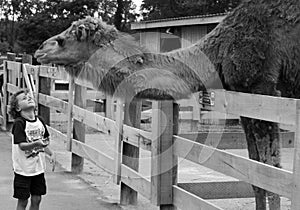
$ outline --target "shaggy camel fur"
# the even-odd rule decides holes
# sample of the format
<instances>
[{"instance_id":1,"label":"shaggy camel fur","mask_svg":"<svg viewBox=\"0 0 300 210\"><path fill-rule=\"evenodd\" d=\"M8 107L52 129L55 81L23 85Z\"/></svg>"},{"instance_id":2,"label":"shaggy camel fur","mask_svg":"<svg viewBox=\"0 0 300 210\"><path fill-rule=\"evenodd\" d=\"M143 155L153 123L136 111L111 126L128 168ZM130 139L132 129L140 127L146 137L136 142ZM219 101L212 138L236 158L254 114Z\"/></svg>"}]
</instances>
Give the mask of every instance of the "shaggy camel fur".
<instances>
[{"instance_id":1,"label":"shaggy camel fur","mask_svg":"<svg viewBox=\"0 0 300 210\"><path fill-rule=\"evenodd\" d=\"M210 87L218 80L225 89L249 93L299 98L300 92L300 0L246 0L233 11L210 33L191 47L164 54L153 54L141 47L128 35L119 32L113 27L106 24L100 20L89 17L74 23L65 31L45 41L36 52L35 57L42 63L52 63L64 65L69 73L92 82L96 88L114 95L116 91L119 95L133 94L140 98L161 99L172 98L176 99L186 97L191 93ZM273 166L280 167L279 126L275 123L242 117L241 120L246 136L249 154L250 158ZM280 197L274 194L253 186L256 200L256 209L262 210L266 209L266 196L268 197L270 210L280 209Z\"/></svg>"}]
</instances>

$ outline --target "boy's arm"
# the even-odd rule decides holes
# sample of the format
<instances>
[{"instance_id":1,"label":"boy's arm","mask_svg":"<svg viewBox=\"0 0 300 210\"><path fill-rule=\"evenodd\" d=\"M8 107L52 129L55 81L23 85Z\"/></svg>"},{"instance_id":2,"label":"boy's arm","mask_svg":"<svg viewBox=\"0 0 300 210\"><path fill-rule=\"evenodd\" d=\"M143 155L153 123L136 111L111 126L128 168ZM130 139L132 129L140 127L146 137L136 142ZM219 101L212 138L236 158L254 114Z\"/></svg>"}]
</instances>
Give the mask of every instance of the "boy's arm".
<instances>
[{"instance_id":1,"label":"boy's arm","mask_svg":"<svg viewBox=\"0 0 300 210\"><path fill-rule=\"evenodd\" d=\"M45 144L42 140L36 140L38 141L30 142L23 142L19 143L19 147L22 151L31 150L37 147L45 147L49 144Z\"/></svg>"},{"instance_id":2,"label":"boy's arm","mask_svg":"<svg viewBox=\"0 0 300 210\"><path fill-rule=\"evenodd\" d=\"M52 156L53 154L53 153L49 147L45 147L44 150L47 155Z\"/></svg>"}]
</instances>

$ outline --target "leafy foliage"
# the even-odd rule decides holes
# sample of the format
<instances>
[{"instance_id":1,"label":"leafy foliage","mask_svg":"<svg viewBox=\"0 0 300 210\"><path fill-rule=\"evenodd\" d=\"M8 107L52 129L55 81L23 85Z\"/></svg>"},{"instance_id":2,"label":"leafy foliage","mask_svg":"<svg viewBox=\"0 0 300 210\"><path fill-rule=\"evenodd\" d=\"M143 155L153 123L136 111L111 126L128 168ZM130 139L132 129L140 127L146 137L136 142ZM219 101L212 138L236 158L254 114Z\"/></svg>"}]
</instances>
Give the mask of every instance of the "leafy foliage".
<instances>
[{"instance_id":1,"label":"leafy foliage","mask_svg":"<svg viewBox=\"0 0 300 210\"><path fill-rule=\"evenodd\" d=\"M142 8L144 20L149 20L176 17L186 16L201 15L211 14L222 13L229 11L236 7L242 0L143 0Z\"/></svg>"},{"instance_id":2,"label":"leafy foliage","mask_svg":"<svg viewBox=\"0 0 300 210\"><path fill-rule=\"evenodd\" d=\"M4 19L0 23L0 39L6 41L13 50L15 52L25 52L29 54L32 54L42 42L55 34L59 33L68 27L72 22L87 16L93 16L97 14L103 18L103 20L111 24L115 23L119 28L121 30L126 31L130 28L128 22L136 19L135 8L132 0L72 0L68 1L56 0L5 0L0 1L0 12L4 15ZM119 12L119 18L115 19L117 8L121 5ZM2 47L3 49L7 47Z\"/></svg>"}]
</instances>

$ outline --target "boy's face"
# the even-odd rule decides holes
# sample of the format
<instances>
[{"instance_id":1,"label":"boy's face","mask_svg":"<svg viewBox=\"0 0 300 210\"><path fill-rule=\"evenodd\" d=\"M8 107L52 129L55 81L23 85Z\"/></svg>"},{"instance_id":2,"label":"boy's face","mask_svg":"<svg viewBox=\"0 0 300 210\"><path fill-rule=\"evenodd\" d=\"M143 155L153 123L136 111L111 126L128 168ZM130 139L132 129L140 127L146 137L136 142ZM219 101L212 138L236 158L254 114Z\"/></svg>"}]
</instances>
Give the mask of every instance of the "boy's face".
<instances>
[{"instance_id":1,"label":"boy's face","mask_svg":"<svg viewBox=\"0 0 300 210\"><path fill-rule=\"evenodd\" d=\"M29 93L22 93L20 94L16 97L18 101L18 111L22 111L23 110L25 111L31 109L31 108L34 109L36 105L34 100L30 95Z\"/></svg>"}]
</instances>

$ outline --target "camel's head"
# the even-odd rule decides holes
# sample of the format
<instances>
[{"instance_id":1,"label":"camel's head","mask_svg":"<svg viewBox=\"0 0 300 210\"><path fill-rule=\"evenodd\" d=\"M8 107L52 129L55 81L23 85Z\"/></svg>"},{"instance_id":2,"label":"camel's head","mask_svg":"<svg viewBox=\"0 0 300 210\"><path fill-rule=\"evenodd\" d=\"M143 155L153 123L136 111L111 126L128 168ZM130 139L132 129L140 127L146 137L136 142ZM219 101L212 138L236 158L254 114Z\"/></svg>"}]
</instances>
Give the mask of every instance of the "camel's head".
<instances>
[{"instance_id":1,"label":"camel's head","mask_svg":"<svg viewBox=\"0 0 300 210\"><path fill-rule=\"evenodd\" d=\"M43 43L35 53L35 58L37 58L38 62L45 64L50 63L62 65L66 66L73 65L78 63L87 61L92 54L98 49L103 46L117 38L117 31L114 27L110 26L105 23L100 19L88 17L87 18L74 22L70 27L61 33L55 36L50 38Z\"/></svg>"}]
</instances>

